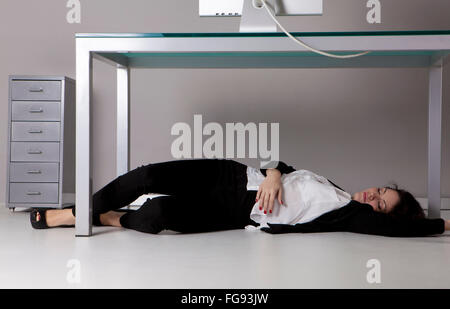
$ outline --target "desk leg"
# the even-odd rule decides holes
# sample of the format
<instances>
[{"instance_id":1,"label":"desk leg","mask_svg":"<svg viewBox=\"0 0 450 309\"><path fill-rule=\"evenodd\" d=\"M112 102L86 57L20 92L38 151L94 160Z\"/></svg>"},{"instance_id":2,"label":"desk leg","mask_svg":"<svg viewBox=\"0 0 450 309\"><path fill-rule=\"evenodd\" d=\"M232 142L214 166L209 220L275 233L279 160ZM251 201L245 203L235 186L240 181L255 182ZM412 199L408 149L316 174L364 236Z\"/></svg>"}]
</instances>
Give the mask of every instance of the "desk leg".
<instances>
[{"instance_id":1,"label":"desk leg","mask_svg":"<svg viewBox=\"0 0 450 309\"><path fill-rule=\"evenodd\" d=\"M129 134L129 110L130 92L129 88L130 84L130 70L127 66L117 65L117 128L116 161L116 168L117 176L123 175L129 171L129 141L130 143Z\"/></svg>"},{"instance_id":2,"label":"desk leg","mask_svg":"<svg viewBox=\"0 0 450 309\"><path fill-rule=\"evenodd\" d=\"M442 93L443 89L442 84L443 68L442 59L439 59L431 65L429 73L429 114L428 125L429 129L428 146L428 218L440 218L441 200L441 164L442 130Z\"/></svg>"},{"instance_id":3,"label":"desk leg","mask_svg":"<svg viewBox=\"0 0 450 309\"><path fill-rule=\"evenodd\" d=\"M91 110L92 76L92 57L90 51L77 42L76 53L76 181L75 185L76 197L75 201L76 205L76 213L75 236L92 236L92 168L91 164L92 160L91 133Z\"/></svg>"}]
</instances>

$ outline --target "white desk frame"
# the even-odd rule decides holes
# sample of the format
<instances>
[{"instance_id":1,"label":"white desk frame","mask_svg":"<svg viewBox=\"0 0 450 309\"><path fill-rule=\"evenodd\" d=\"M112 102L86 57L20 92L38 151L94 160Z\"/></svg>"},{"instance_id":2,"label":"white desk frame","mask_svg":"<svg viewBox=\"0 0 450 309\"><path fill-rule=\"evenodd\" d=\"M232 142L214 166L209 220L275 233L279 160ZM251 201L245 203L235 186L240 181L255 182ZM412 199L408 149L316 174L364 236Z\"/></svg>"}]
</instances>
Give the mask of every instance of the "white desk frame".
<instances>
[{"instance_id":1,"label":"white desk frame","mask_svg":"<svg viewBox=\"0 0 450 309\"><path fill-rule=\"evenodd\" d=\"M76 41L76 211L76 236L92 236L92 127L91 122L92 100L92 65L95 58L117 67L117 176L129 171L129 145L130 68L293 68L408 67L429 67L428 186L428 218L440 218L441 195L442 86L442 81L444 61L450 52L450 34L404 35L383 35L301 36L305 42L318 49L331 52L340 51L344 52L373 51L373 55L345 60L338 60L320 56L296 57L292 52L305 53L304 49L284 36L224 36L164 37L160 36L150 37L138 34L77 34ZM121 53L146 53L145 57L127 57ZM236 53L236 56L229 57L223 53ZM267 57L268 52L281 54ZM152 57L150 53L157 53L160 57ZM170 57L175 53L184 53L176 57ZM252 53L251 58L244 53ZM191 57L194 52L197 56Z\"/></svg>"}]
</instances>

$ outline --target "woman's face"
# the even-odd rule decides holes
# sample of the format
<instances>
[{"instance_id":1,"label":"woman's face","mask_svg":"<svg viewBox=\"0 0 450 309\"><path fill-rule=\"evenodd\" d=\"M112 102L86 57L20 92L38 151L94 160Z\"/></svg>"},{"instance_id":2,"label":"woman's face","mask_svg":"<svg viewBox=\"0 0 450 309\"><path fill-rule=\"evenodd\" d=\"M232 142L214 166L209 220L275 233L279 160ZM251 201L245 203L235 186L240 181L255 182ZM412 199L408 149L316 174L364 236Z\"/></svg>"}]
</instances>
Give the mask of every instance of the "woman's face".
<instances>
[{"instance_id":1,"label":"woman's face","mask_svg":"<svg viewBox=\"0 0 450 309\"><path fill-rule=\"evenodd\" d=\"M398 193L394 190L384 187L381 188L375 187L369 188L363 191L355 193L352 197L352 199L362 203L371 205L374 210L378 212L389 213L400 200Z\"/></svg>"}]
</instances>

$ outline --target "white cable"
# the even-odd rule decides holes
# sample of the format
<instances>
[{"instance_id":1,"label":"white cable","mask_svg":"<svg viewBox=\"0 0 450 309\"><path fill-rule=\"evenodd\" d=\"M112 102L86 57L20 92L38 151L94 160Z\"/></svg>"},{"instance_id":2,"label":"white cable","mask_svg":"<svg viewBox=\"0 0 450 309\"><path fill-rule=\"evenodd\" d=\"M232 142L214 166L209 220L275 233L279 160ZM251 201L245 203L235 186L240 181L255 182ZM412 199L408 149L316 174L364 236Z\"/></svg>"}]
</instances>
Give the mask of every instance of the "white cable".
<instances>
[{"instance_id":1,"label":"white cable","mask_svg":"<svg viewBox=\"0 0 450 309\"><path fill-rule=\"evenodd\" d=\"M369 53L371 52L369 51L363 52L358 54L346 55L336 55L321 51L309 46L290 34L278 21L270 9L266 2L266 0L258 0L261 1L263 5L258 7L257 3L258 1L253 0L253 4L255 8L260 9L264 7L267 11L270 16L278 26L282 29L285 34L297 43L301 45L307 49L313 52L329 57L342 59L353 58L365 55Z\"/></svg>"}]
</instances>

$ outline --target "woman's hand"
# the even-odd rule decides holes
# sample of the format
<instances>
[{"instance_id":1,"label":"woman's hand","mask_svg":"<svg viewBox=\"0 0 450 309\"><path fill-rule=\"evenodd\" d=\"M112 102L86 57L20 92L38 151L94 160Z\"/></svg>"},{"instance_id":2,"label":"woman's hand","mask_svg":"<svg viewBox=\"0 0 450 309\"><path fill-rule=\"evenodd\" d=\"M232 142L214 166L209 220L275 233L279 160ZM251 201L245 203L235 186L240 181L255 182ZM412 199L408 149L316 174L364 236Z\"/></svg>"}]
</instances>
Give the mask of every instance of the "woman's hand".
<instances>
[{"instance_id":1,"label":"woman's hand","mask_svg":"<svg viewBox=\"0 0 450 309\"><path fill-rule=\"evenodd\" d=\"M279 203L283 205L282 199L282 195L281 174L278 170L274 169L268 169L266 172L266 177L259 187L256 197L256 201L259 202L259 206L260 210L264 210L265 215L267 212L272 213L275 198L278 198Z\"/></svg>"}]
</instances>

